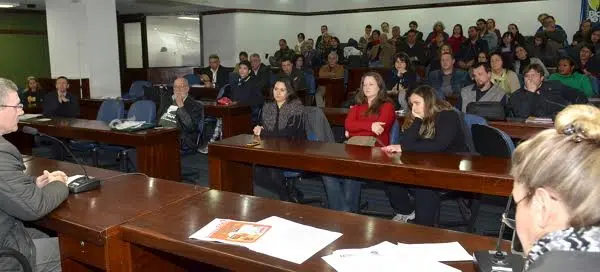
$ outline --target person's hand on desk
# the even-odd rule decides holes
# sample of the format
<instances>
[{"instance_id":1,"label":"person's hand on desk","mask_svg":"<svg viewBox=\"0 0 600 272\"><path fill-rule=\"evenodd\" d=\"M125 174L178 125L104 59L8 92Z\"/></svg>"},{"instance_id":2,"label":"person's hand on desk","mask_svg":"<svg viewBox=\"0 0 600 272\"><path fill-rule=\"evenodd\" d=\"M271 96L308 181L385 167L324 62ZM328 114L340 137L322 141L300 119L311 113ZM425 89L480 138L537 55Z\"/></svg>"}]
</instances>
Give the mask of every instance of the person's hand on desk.
<instances>
[{"instance_id":1,"label":"person's hand on desk","mask_svg":"<svg viewBox=\"0 0 600 272\"><path fill-rule=\"evenodd\" d=\"M66 184L68 177L64 172L60 171L55 171L51 173L49 171L45 170L44 170L43 174L40 176L36 178L36 185L38 188L42 188L48 184L49 183L54 181L58 181L62 182Z\"/></svg>"},{"instance_id":2,"label":"person's hand on desk","mask_svg":"<svg viewBox=\"0 0 600 272\"><path fill-rule=\"evenodd\" d=\"M377 135L381 135L383 133L384 129L383 126L386 124L383 122L373 122L371 126L371 131Z\"/></svg>"},{"instance_id":3,"label":"person's hand on desk","mask_svg":"<svg viewBox=\"0 0 600 272\"><path fill-rule=\"evenodd\" d=\"M263 128L262 126L255 126L253 129L253 131L254 135L259 136L260 136L261 133Z\"/></svg>"},{"instance_id":4,"label":"person's hand on desk","mask_svg":"<svg viewBox=\"0 0 600 272\"><path fill-rule=\"evenodd\" d=\"M389 146L382 147L381 150L385 152L395 153L399 152L403 152L402 151L401 145L387 145Z\"/></svg>"}]
</instances>

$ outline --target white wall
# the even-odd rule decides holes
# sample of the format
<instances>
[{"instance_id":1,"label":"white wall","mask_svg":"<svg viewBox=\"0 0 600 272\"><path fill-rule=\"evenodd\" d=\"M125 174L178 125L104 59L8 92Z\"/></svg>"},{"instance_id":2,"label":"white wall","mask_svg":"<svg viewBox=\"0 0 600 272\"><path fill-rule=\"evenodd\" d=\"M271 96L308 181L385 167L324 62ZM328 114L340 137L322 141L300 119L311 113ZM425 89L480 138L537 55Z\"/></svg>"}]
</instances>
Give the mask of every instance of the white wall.
<instances>
[{"instance_id":1,"label":"white wall","mask_svg":"<svg viewBox=\"0 0 600 272\"><path fill-rule=\"evenodd\" d=\"M231 66L233 56L237 56L236 40L235 18L236 14L221 14L219 15L213 15L203 16L202 21L204 47L202 48L204 56L204 66L208 65L208 58L210 54L216 54L220 56L222 64L226 66Z\"/></svg>"},{"instance_id":2,"label":"white wall","mask_svg":"<svg viewBox=\"0 0 600 272\"><path fill-rule=\"evenodd\" d=\"M306 3L306 8L308 12L330 11L334 10L347 9L353 9L374 8L378 7L399 6L399 5L406 6L422 4L447 3L450 2L463 2L466 0L404 0L400 1L396 0L344 0L342 5L339 1L309 0L304 0Z\"/></svg>"}]
</instances>

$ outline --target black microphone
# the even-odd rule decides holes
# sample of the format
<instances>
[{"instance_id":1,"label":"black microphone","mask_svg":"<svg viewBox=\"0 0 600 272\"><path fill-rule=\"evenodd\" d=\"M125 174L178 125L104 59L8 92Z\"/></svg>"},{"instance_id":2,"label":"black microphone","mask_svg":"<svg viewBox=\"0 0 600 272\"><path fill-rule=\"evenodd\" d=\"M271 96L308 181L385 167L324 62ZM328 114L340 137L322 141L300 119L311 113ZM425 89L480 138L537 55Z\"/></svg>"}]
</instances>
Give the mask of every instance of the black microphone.
<instances>
[{"instance_id":1,"label":"black microphone","mask_svg":"<svg viewBox=\"0 0 600 272\"><path fill-rule=\"evenodd\" d=\"M22 128L22 132L30 135L37 136L45 137L50 139L60 144L62 148L68 152L70 156L72 156L75 162L84 172L84 176L76 179L67 184L70 192L74 194L79 193L85 192L96 189L100 186L100 180L90 177L87 172L84 166L80 162L77 158L72 152L71 149L66 146L63 141L57 138L40 132L35 128L29 126L25 126Z\"/></svg>"},{"instance_id":2,"label":"black microphone","mask_svg":"<svg viewBox=\"0 0 600 272\"><path fill-rule=\"evenodd\" d=\"M501 219L501 223L498 238L497 238L495 250L483 251L477 251L473 253L474 261L477 265L477 270L480 272L511 271L515 272L523 270L524 260L522 256L517 254L508 253L501 250L501 244L505 229L505 224ZM512 198L512 194L508 199L503 215L507 215L510 209Z\"/></svg>"}]
</instances>

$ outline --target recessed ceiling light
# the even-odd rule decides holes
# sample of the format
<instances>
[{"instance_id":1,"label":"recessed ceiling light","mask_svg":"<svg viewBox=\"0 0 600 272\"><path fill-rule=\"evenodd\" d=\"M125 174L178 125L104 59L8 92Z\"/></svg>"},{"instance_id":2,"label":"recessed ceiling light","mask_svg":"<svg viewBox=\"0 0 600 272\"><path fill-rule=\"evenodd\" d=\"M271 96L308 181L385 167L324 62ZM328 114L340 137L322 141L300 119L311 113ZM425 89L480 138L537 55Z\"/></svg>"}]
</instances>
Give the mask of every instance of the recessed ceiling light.
<instances>
[{"instance_id":1,"label":"recessed ceiling light","mask_svg":"<svg viewBox=\"0 0 600 272\"><path fill-rule=\"evenodd\" d=\"M198 20L199 22L200 18L198 17L193 17L185 16L182 16L178 17L178 19L189 20Z\"/></svg>"},{"instance_id":2,"label":"recessed ceiling light","mask_svg":"<svg viewBox=\"0 0 600 272\"><path fill-rule=\"evenodd\" d=\"M0 8L12 8L17 7L20 5L17 3L0 3Z\"/></svg>"}]
</instances>

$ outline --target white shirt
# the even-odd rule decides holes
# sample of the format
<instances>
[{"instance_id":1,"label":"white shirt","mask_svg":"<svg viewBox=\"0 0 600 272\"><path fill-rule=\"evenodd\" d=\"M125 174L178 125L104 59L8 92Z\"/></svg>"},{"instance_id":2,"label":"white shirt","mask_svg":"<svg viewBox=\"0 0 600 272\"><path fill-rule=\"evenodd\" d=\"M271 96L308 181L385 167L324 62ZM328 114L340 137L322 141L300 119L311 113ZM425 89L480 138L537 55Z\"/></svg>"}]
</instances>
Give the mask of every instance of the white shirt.
<instances>
[{"instance_id":1,"label":"white shirt","mask_svg":"<svg viewBox=\"0 0 600 272\"><path fill-rule=\"evenodd\" d=\"M214 86L215 85L217 81L217 76L218 68L215 70L214 71L211 67L212 77L212 81Z\"/></svg>"}]
</instances>

